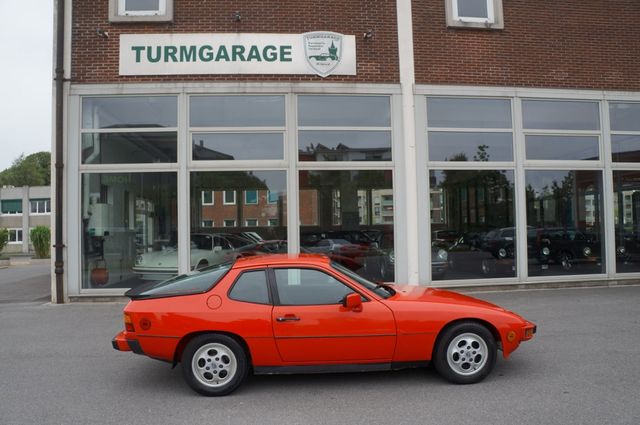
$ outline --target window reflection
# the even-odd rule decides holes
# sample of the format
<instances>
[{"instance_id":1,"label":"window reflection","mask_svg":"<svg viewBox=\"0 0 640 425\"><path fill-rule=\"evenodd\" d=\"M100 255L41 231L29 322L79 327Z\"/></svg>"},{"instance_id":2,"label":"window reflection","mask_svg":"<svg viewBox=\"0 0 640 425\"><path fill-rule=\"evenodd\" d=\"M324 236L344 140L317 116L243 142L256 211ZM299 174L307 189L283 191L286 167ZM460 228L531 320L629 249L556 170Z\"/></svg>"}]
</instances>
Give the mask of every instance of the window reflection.
<instances>
[{"instance_id":1,"label":"window reflection","mask_svg":"<svg viewBox=\"0 0 640 425\"><path fill-rule=\"evenodd\" d=\"M380 131L299 131L299 161L391 161L391 132Z\"/></svg>"},{"instance_id":2,"label":"window reflection","mask_svg":"<svg viewBox=\"0 0 640 425\"><path fill-rule=\"evenodd\" d=\"M528 244L529 256L536 256L545 246L549 251L548 264L540 267L529 266L529 276L550 275L604 273L605 269L604 264L604 244L602 220L602 179L600 171L526 171L527 218L529 242L535 241L537 245Z\"/></svg>"},{"instance_id":3,"label":"window reflection","mask_svg":"<svg viewBox=\"0 0 640 425\"><path fill-rule=\"evenodd\" d=\"M430 172L431 226L431 248L432 276L433 280L472 279L494 277L516 277L516 237L514 223L514 202L513 171L505 170L444 170Z\"/></svg>"},{"instance_id":4,"label":"window reflection","mask_svg":"<svg viewBox=\"0 0 640 425\"><path fill-rule=\"evenodd\" d=\"M377 280L393 280L395 260L393 234L393 222L394 204L391 171L366 170L368 171L301 171L299 175L300 189L299 195L300 233L301 252L327 254L335 261L363 276Z\"/></svg>"},{"instance_id":5,"label":"window reflection","mask_svg":"<svg viewBox=\"0 0 640 425\"><path fill-rule=\"evenodd\" d=\"M614 191L614 214L616 249L616 271L619 273L640 272L640 171L613 171Z\"/></svg>"}]
</instances>

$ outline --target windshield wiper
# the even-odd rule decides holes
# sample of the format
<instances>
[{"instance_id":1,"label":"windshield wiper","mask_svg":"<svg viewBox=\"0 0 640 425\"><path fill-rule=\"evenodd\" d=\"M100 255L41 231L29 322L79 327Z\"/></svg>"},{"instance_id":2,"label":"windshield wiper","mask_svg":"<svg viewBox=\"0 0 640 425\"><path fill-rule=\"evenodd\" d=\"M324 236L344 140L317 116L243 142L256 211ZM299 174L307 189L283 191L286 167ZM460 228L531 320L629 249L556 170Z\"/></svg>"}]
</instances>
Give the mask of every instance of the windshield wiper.
<instances>
[{"instance_id":1,"label":"windshield wiper","mask_svg":"<svg viewBox=\"0 0 640 425\"><path fill-rule=\"evenodd\" d=\"M390 285L383 283L377 283L375 287L374 286L374 290L381 289L383 289L387 291L390 295L394 295L396 292Z\"/></svg>"}]
</instances>

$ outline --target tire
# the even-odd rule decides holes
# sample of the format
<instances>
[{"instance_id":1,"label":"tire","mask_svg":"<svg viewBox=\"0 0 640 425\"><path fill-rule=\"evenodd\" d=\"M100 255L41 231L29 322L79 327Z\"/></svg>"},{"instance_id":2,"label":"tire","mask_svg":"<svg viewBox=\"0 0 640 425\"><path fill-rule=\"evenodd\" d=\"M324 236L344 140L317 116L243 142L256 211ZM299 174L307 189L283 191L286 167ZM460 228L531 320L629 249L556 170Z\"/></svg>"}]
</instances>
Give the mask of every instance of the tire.
<instances>
[{"instance_id":1,"label":"tire","mask_svg":"<svg viewBox=\"0 0 640 425\"><path fill-rule=\"evenodd\" d=\"M471 384L479 382L489 375L495 365L497 354L497 344L491 332L484 326L475 322L461 322L447 328L443 331L438 340L434 354L434 366L440 375L447 380L456 384Z\"/></svg>"},{"instance_id":2,"label":"tire","mask_svg":"<svg viewBox=\"0 0 640 425\"><path fill-rule=\"evenodd\" d=\"M183 375L188 385L197 392L206 396L223 396L229 394L238 388L245 378L249 369L247 356L242 346L234 339L225 335L217 334L208 334L195 337L186 345L182 357L182 365Z\"/></svg>"},{"instance_id":3,"label":"tire","mask_svg":"<svg viewBox=\"0 0 640 425\"><path fill-rule=\"evenodd\" d=\"M570 253L566 252L562 252L559 256L559 260L558 260L561 266L564 271L569 271L571 270L573 265L572 262L573 257Z\"/></svg>"}]
</instances>

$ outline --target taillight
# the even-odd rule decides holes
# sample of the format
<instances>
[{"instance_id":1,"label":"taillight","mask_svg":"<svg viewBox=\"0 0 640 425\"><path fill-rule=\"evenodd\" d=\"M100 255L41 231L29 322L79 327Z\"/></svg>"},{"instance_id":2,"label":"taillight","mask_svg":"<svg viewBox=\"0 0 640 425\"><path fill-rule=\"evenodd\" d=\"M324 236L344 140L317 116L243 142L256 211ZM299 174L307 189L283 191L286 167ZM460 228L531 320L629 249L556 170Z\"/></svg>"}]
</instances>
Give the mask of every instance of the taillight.
<instances>
[{"instance_id":1,"label":"taillight","mask_svg":"<svg viewBox=\"0 0 640 425\"><path fill-rule=\"evenodd\" d=\"M127 332L135 332L135 327L134 329L133 321L131 317L128 313L124 313L124 320L125 328Z\"/></svg>"}]
</instances>

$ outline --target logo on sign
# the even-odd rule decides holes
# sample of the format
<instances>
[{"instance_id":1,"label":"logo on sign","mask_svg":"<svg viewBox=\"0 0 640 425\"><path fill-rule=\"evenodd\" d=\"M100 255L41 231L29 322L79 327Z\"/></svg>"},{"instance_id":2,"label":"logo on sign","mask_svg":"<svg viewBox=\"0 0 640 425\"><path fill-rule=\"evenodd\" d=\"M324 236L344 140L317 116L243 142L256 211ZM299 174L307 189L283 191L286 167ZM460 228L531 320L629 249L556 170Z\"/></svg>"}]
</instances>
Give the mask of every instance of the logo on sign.
<instances>
[{"instance_id":1,"label":"logo on sign","mask_svg":"<svg viewBox=\"0 0 640 425\"><path fill-rule=\"evenodd\" d=\"M340 62L342 53L342 43L343 35L338 33L330 32L313 32L304 34L303 35L306 62L316 74L322 77L329 76Z\"/></svg>"}]
</instances>

